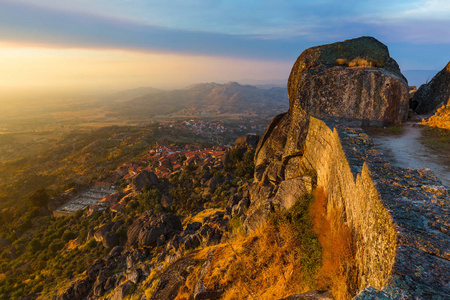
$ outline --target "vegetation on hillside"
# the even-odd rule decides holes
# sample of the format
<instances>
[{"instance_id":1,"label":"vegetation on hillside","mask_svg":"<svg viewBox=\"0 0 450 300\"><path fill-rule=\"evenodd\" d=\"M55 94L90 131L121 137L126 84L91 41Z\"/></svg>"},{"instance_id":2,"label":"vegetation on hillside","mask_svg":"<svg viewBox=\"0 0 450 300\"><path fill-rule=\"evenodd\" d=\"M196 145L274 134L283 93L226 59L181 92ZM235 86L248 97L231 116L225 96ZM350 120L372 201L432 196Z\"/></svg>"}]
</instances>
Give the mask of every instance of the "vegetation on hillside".
<instances>
[{"instance_id":1,"label":"vegetation on hillside","mask_svg":"<svg viewBox=\"0 0 450 300\"><path fill-rule=\"evenodd\" d=\"M209 139L154 124L144 127L112 127L99 129L87 134L72 134L63 139L60 144L34 158L25 158L0 165L2 171L1 175L0 248L0 299L19 299L27 295L32 298L49 299L56 295L73 282L84 275L88 267L111 250L93 238L91 230L113 221L121 225L115 231L122 246L126 241L127 227L146 210L171 212L185 218L208 207L223 207L233 191L240 190L246 183L241 178L250 178L254 169L242 165L241 158L245 156L247 165L250 156L244 152L232 158L228 166L229 170L240 170L240 178L222 169L205 169L198 165L191 165L182 171L175 174L168 180L159 179L167 185L175 203L169 208L163 208L161 204L162 191L147 185L142 191L127 199L127 203L123 213L108 211L91 213L80 211L72 217L60 218L52 217L46 207L51 198L71 187L90 184L95 180L101 180L108 176L109 172L125 162L131 162L150 149L162 138L182 144L199 143L209 144ZM212 193L202 187L198 178L205 176L206 172L220 182Z\"/></svg>"},{"instance_id":2,"label":"vegetation on hillside","mask_svg":"<svg viewBox=\"0 0 450 300\"><path fill-rule=\"evenodd\" d=\"M247 235L239 231L240 225L238 220L230 223L233 231L241 233L226 243L217 246L203 249L197 253L197 257L203 261L208 259L208 255L213 251L214 255L207 273L203 280L206 288L210 290L224 290L221 299L280 299L287 296L313 290L331 290L335 299L348 299L355 295L357 290L354 239L351 231L343 222L338 210L333 210L327 218L326 207L327 198L320 186L313 194L303 194L290 210L274 212L265 224L255 231ZM180 290L176 300L189 299L202 271L199 265L187 279L185 284Z\"/></svg>"}]
</instances>

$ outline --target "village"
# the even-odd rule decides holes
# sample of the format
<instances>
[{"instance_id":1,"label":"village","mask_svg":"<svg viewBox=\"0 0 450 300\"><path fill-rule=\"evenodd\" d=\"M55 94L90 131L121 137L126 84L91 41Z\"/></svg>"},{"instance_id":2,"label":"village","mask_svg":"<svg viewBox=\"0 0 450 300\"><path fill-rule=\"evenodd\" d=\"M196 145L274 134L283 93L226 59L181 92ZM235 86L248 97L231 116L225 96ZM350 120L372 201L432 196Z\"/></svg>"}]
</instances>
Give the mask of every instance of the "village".
<instances>
[{"instance_id":1,"label":"village","mask_svg":"<svg viewBox=\"0 0 450 300\"><path fill-rule=\"evenodd\" d=\"M118 212L123 211L128 198L132 196L132 192L139 188L132 184L132 180L141 174L148 174L150 172L160 178L164 178L168 179L173 174L184 169L188 166L201 163L211 162L222 157L230 146L221 145L208 148L203 148L197 145L191 145L179 146L168 143L167 139L162 139L157 147L151 149L141 158L131 163L124 163L115 170L111 171L108 177L96 183L90 188L75 196L68 202L53 212L54 217L70 216L74 214L78 211L89 207L89 212L101 211L108 208L112 211ZM116 182L122 182L121 187L115 186Z\"/></svg>"},{"instance_id":2,"label":"village","mask_svg":"<svg viewBox=\"0 0 450 300\"><path fill-rule=\"evenodd\" d=\"M195 134L214 139L218 135L229 133L245 133L250 131L261 132L265 131L265 124L260 126L254 125L244 125L240 124L230 125L224 125L223 123L203 120L200 119L198 120L191 119L191 120L166 123L161 123L161 127L162 126L183 130L187 130Z\"/></svg>"}]
</instances>

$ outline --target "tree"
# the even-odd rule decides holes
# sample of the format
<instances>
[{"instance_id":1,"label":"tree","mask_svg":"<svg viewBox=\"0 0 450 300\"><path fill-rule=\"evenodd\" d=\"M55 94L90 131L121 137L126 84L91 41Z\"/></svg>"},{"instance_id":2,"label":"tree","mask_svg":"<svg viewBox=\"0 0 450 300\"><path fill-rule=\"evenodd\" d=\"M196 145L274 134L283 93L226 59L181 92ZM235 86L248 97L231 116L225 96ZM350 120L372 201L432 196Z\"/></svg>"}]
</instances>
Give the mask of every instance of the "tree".
<instances>
[{"instance_id":1,"label":"tree","mask_svg":"<svg viewBox=\"0 0 450 300\"><path fill-rule=\"evenodd\" d=\"M74 232L68 229L67 230L66 229L62 235L61 239L65 242L67 243L69 241L76 238L77 236Z\"/></svg>"},{"instance_id":2,"label":"tree","mask_svg":"<svg viewBox=\"0 0 450 300\"><path fill-rule=\"evenodd\" d=\"M37 190L36 190L33 195L29 198L32 205L36 206L37 207L46 207L50 198L45 188Z\"/></svg>"},{"instance_id":3,"label":"tree","mask_svg":"<svg viewBox=\"0 0 450 300\"><path fill-rule=\"evenodd\" d=\"M28 248L29 252L34 253L38 252L42 247L41 242L40 243L39 239L34 239L29 243Z\"/></svg>"}]
</instances>

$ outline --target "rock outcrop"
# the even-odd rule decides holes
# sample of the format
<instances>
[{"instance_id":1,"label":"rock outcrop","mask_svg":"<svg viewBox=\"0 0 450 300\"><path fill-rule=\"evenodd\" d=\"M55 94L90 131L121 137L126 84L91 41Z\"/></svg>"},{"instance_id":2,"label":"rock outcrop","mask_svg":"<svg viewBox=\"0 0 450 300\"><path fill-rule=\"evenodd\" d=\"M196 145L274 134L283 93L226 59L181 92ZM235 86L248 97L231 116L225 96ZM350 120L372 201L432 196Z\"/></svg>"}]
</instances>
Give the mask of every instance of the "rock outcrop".
<instances>
[{"instance_id":1,"label":"rock outcrop","mask_svg":"<svg viewBox=\"0 0 450 300\"><path fill-rule=\"evenodd\" d=\"M438 108L444 105L444 106L449 102L450 94L450 61L444 69L440 71L437 75L433 77L431 81L425 84L421 85L417 92L415 93L413 98L411 102L411 108L418 114L426 114L431 113Z\"/></svg>"},{"instance_id":2,"label":"rock outcrop","mask_svg":"<svg viewBox=\"0 0 450 300\"><path fill-rule=\"evenodd\" d=\"M132 178L132 186L134 190L139 191L143 189L145 185L150 186L156 186L159 182L158 177L153 172L144 170Z\"/></svg>"},{"instance_id":3,"label":"rock outcrop","mask_svg":"<svg viewBox=\"0 0 450 300\"><path fill-rule=\"evenodd\" d=\"M167 239L169 234L183 230L180 220L177 216L163 213L156 213L153 211L146 211L136 220L133 223L128 229L127 236L129 245L152 246L156 246L158 239L164 236L164 239Z\"/></svg>"},{"instance_id":4,"label":"rock outcrop","mask_svg":"<svg viewBox=\"0 0 450 300\"><path fill-rule=\"evenodd\" d=\"M445 280L450 276L450 238L448 234L450 226L449 195L447 190L437 178L427 169L416 170L393 167L381 153L375 149L371 140L361 128L347 126L337 123L326 123L311 116L307 136L305 142L307 146L300 161L299 174L314 174L317 185L323 187L328 199L328 208L334 207L343 212L343 218L355 234L359 289L361 293L356 299L372 299L368 295L387 295L388 299L445 299L450 297L450 288ZM288 190L280 188L287 180L278 185L268 184L263 185L257 184L250 190L251 200L248 216L244 224L249 231L255 228L274 210L276 196L279 192L289 194ZM283 195L287 199L295 194L293 190L291 195Z\"/></svg>"},{"instance_id":5,"label":"rock outcrop","mask_svg":"<svg viewBox=\"0 0 450 300\"><path fill-rule=\"evenodd\" d=\"M103 246L107 248L113 248L119 244L119 238L115 231L120 227L121 223L119 222L110 222L108 223L103 225L98 228L93 234L94 239L99 242L102 242Z\"/></svg>"},{"instance_id":6,"label":"rock outcrop","mask_svg":"<svg viewBox=\"0 0 450 300\"><path fill-rule=\"evenodd\" d=\"M371 37L362 37L356 39L310 48L304 51L299 57L293 67L288 82L288 91L290 103L290 112L300 108L318 118L341 117L360 120L368 124L381 125L388 123L398 123L406 120L408 109L408 85L397 64L389 55L388 48L382 43Z\"/></svg>"},{"instance_id":7,"label":"rock outcrop","mask_svg":"<svg viewBox=\"0 0 450 300\"><path fill-rule=\"evenodd\" d=\"M257 135L247 134L237 138L235 142L235 147L238 148L255 149L257 145L258 141Z\"/></svg>"}]
</instances>

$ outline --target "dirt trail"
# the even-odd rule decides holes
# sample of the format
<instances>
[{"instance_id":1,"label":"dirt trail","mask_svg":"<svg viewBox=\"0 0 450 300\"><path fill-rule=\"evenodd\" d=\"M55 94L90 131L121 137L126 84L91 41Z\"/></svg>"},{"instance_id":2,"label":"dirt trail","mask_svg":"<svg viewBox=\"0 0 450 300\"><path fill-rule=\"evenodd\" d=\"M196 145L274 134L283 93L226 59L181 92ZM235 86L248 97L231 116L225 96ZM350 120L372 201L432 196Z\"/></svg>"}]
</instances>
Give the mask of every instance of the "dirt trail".
<instances>
[{"instance_id":1,"label":"dirt trail","mask_svg":"<svg viewBox=\"0 0 450 300\"><path fill-rule=\"evenodd\" d=\"M392 164L400 167L417 169L422 168L429 168L441 180L443 184L450 188L450 165L448 164L450 151L443 153L439 153L429 148L420 142L424 127L413 123L407 123L403 125L403 130L401 134L391 134L383 129L378 130L372 129L366 130L369 136L373 139L375 146L392 158Z\"/></svg>"}]
</instances>

